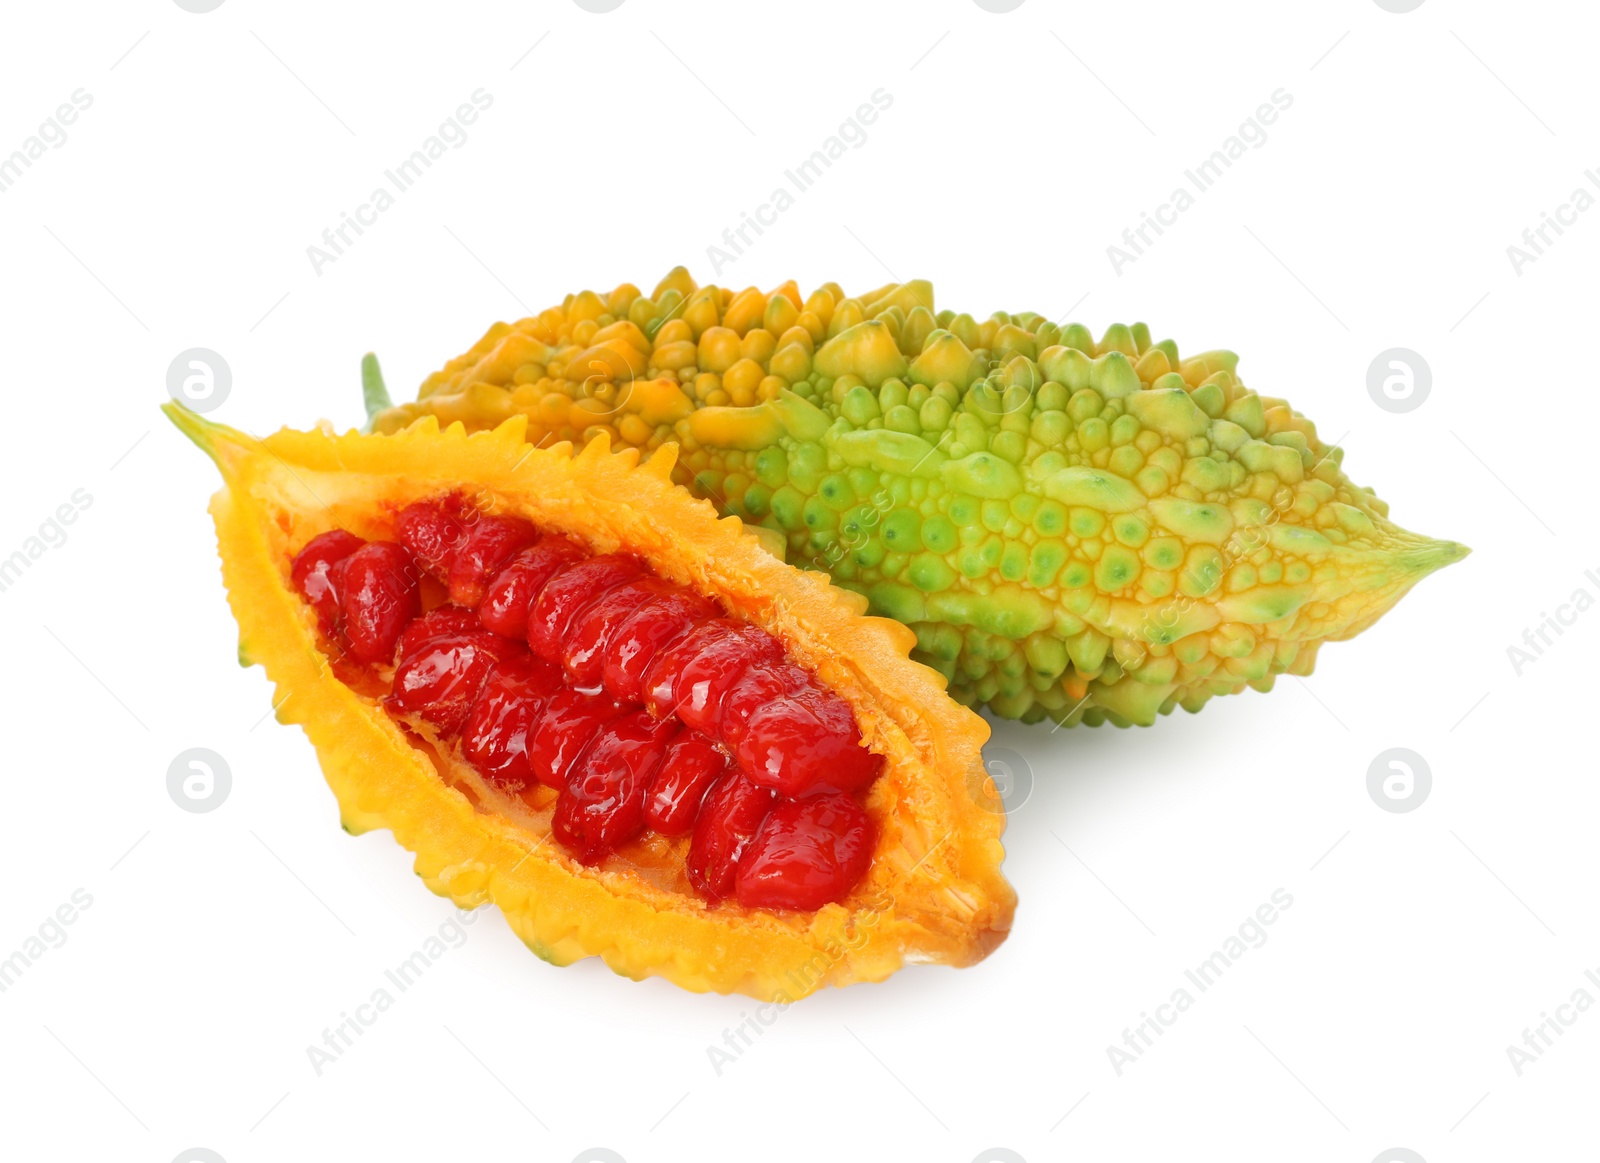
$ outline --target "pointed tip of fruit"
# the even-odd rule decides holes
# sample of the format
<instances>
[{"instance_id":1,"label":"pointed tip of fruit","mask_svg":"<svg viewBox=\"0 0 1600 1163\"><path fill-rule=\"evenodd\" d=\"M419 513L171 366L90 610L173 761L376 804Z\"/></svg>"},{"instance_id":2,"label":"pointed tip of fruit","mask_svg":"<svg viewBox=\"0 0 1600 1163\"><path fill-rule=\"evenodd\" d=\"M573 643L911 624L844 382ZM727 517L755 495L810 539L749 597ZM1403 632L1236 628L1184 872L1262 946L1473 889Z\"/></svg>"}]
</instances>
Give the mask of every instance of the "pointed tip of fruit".
<instances>
[{"instance_id":1,"label":"pointed tip of fruit","mask_svg":"<svg viewBox=\"0 0 1600 1163\"><path fill-rule=\"evenodd\" d=\"M177 400L168 400L159 406L175 426L217 465L226 479L229 475L230 467L242 453L245 447L256 443L255 439L225 425L209 421Z\"/></svg>"},{"instance_id":2,"label":"pointed tip of fruit","mask_svg":"<svg viewBox=\"0 0 1600 1163\"><path fill-rule=\"evenodd\" d=\"M1420 544L1404 551L1400 556L1400 565L1419 578L1462 560L1471 553L1471 548L1454 541L1426 539Z\"/></svg>"},{"instance_id":3,"label":"pointed tip of fruit","mask_svg":"<svg viewBox=\"0 0 1600 1163\"><path fill-rule=\"evenodd\" d=\"M1404 543L1391 549L1383 558L1383 564L1368 576L1370 584L1346 599L1346 620L1338 630L1329 634L1328 640L1348 640L1367 629L1392 608L1419 582L1429 574L1461 560L1470 554L1470 548L1457 542L1409 535Z\"/></svg>"},{"instance_id":4,"label":"pointed tip of fruit","mask_svg":"<svg viewBox=\"0 0 1600 1163\"><path fill-rule=\"evenodd\" d=\"M205 420L199 415L176 400L167 400L159 406L175 427L200 448L209 454L213 451L215 427Z\"/></svg>"}]
</instances>

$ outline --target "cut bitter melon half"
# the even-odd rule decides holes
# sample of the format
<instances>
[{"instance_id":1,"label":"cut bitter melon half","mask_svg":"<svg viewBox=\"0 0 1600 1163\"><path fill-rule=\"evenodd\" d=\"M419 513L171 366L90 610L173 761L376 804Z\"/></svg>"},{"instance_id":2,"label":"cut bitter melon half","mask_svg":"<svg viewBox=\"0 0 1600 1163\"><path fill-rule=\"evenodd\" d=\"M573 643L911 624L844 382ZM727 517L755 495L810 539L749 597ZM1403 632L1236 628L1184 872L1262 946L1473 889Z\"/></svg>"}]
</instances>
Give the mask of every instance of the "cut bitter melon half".
<instances>
[{"instance_id":1,"label":"cut bitter melon half","mask_svg":"<svg viewBox=\"0 0 1600 1163\"><path fill-rule=\"evenodd\" d=\"M1278 674L1309 675L1320 644L1360 633L1428 573L1466 556L1465 546L1411 534L1388 519L1388 505L1344 473L1343 454L1285 401L1247 388L1229 350L1181 355L1141 323L1110 325L1097 340L1082 324L1060 325L1035 312L996 313L986 319L935 307L933 285L920 279L850 295L831 282L804 296L793 281L769 291L699 286L679 267L647 294L627 283L609 292L583 291L515 324L495 323L476 345L424 380L417 400L389 406L386 395L369 396L375 430L397 432L424 415L486 428L522 413L532 442L582 441L604 434L614 447L681 446L674 479L766 533L790 563L829 574L917 632L917 658L944 672L956 699L1028 722L1147 724L1179 705L1193 712L1213 696L1270 687Z\"/></svg>"},{"instance_id":2,"label":"cut bitter melon half","mask_svg":"<svg viewBox=\"0 0 1600 1163\"><path fill-rule=\"evenodd\" d=\"M672 484L673 445L641 462L638 450L529 446L522 417L474 435L427 419L394 436L284 430L260 440L208 422L172 403L168 414L219 466L226 486L211 501L229 601L240 626L240 659L267 669L280 722L300 724L312 740L349 832L390 828L430 889L466 908L493 901L536 954L558 965L594 955L626 977L662 976L684 987L792 1001L823 986L882 979L909 962L971 965L1005 938L1016 898L1000 873L1003 811L979 757L987 726L945 694L942 676L908 658L915 637L901 624L866 615L864 599L772 557L752 532Z\"/></svg>"}]
</instances>

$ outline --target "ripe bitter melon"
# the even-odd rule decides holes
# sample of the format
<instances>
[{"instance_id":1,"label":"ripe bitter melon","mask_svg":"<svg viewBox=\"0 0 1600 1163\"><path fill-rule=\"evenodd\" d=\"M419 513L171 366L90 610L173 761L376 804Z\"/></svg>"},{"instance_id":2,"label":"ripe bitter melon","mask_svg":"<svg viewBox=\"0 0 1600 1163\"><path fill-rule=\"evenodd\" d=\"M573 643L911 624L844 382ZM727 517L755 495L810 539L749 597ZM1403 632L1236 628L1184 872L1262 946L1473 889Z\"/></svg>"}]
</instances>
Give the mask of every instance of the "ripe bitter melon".
<instances>
[{"instance_id":1,"label":"ripe bitter melon","mask_svg":"<svg viewBox=\"0 0 1600 1163\"><path fill-rule=\"evenodd\" d=\"M398 435L283 430L259 440L167 404L172 421L218 464L225 484L211 502L229 601L240 627L239 658L267 669L279 721L300 724L314 745L349 832L389 828L429 888L467 908L492 901L537 955L558 965L597 955L618 973L786 1003L824 986L880 980L909 962L967 965L984 957L1008 932L1016 897L1000 873L1003 811L979 759L988 726L944 694L941 675L908 659L915 637L899 623L865 615L866 600L774 558L745 527L670 483L676 445L641 458L637 449L530 447L522 416L472 436L425 417Z\"/></svg>"},{"instance_id":2,"label":"ripe bitter melon","mask_svg":"<svg viewBox=\"0 0 1600 1163\"><path fill-rule=\"evenodd\" d=\"M391 407L369 360L369 409L374 430L395 433L425 416L479 430L524 415L533 443L595 439L647 452L676 443L674 479L760 530L773 551L866 597L872 610L910 625L918 639L914 657L943 672L956 699L1030 722L1148 724L1178 705L1195 712L1212 696L1270 687L1278 673L1309 674L1321 643L1359 634L1427 574L1466 555L1465 546L1411 534L1388 520L1388 505L1344 474L1343 449L1321 442L1312 423L1280 399L1260 396L1241 382L1234 353L1214 350L1181 358L1173 340L1154 342L1144 324L1110 326L1101 336L1030 313L974 317L934 308L932 286L920 280L849 296L830 282L804 298L793 281L768 292L699 286L678 267L647 295L628 283L605 295L586 290L516 324L496 323L475 346L423 382L418 400Z\"/></svg>"}]
</instances>

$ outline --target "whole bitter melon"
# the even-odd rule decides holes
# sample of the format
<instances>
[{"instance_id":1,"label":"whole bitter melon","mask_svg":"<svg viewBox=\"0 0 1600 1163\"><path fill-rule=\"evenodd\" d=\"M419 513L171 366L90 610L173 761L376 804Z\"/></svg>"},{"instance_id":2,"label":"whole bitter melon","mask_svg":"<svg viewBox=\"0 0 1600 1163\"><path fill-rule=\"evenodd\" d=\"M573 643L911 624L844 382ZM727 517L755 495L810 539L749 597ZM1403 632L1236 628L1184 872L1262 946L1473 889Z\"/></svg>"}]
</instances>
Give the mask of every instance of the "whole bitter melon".
<instances>
[{"instance_id":1,"label":"whole bitter melon","mask_svg":"<svg viewBox=\"0 0 1600 1163\"><path fill-rule=\"evenodd\" d=\"M423 416L480 430L525 413L530 442L586 441L598 436L646 451L677 442L679 483L769 534L766 543L794 564L823 571L917 633L917 658L945 674L957 699L1023 721L1148 724L1177 705L1194 712L1211 696L1271 687L1277 673L1309 674L1320 643L1358 634L1427 574L1466 555L1465 546L1411 534L1387 520L1388 505L1342 472L1343 449L1322 443L1309 419L1240 382L1233 352L1211 351L1181 359L1174 341L1152 342L1145 324L1110 326L1097 342L1083 325L1060 326L1033 312L974 317L935 309L927 281L888 285L852 298L830 282L803 299L793 281L769 293L697 285L680 266L647 296L628 283L605 295L586 290L518 324L495 324L475 346L424 381L417 401L391 407L369 360L369 408L376 431L395 432Z\"/></svg>"}]
</instances>

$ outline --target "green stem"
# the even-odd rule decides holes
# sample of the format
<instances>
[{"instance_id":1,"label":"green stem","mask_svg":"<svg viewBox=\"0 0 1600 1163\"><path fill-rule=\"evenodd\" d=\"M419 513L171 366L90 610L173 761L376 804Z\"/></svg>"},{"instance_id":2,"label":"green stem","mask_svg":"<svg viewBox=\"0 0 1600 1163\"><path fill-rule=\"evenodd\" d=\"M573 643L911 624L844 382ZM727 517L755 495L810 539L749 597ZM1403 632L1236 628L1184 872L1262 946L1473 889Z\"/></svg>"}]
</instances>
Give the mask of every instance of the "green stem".
<instances>
[{"instance_id":1,"label":"green stem","mask_svg":"<svg viewBox=\"0 0 1600 1163\"><path fill-rule=\"evenodd\" d=\"M361 367L363 394L369 427L377 413L392 406L391 400L380 369L376 355L370 352L362 357Z\"/></svg>"}]
</instances>

